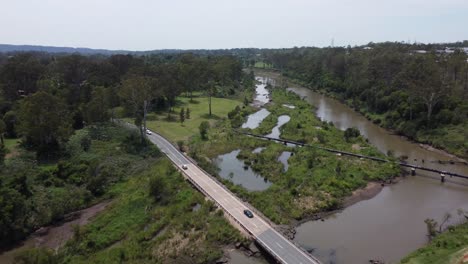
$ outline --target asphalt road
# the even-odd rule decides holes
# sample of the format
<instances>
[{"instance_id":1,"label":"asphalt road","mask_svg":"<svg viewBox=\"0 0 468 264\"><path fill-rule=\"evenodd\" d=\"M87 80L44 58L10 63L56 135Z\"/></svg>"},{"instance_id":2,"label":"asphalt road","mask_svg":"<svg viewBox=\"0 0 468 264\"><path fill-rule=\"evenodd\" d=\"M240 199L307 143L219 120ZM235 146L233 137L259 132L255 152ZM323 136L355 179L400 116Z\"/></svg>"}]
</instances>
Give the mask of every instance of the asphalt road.
<instances>
[{"instance_id":1,"label":"asphalt road","mask_svg":"<svg viewBox=\"0 0 468 264\"><path fill-rule=\"evenodd\" d=\"M209 175L205 173L168 141L160 135L153 133L152 135L148 135L148 139L153 143L171 159L173 163L183 171L199 189L211 198L229 214L246 230L255 238L260 245L282 263L295 264L304 264L309 263L318 264L320 262L304 252L285 237L272 228L268 223L255 213L253 218L248 218L242 211L249 208L243 202L230 192L225 189ZM181 169L183 164L187 166L186 170Z\"/></svg>"}]
</instances>

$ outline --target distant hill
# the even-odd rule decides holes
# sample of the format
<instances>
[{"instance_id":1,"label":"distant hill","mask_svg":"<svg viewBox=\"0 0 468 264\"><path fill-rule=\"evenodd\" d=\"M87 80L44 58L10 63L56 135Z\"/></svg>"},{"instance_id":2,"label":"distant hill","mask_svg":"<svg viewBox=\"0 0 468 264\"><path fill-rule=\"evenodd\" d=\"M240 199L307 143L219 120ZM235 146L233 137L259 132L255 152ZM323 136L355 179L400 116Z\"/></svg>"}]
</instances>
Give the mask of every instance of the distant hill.
<instances>
[{"instance_id":1,"label":"distant hill","mask_svg":"<svg viewBox=\"0 0 468 264\"><path fill-rule=\"evenodd\" d=\"M117 54L124 54L135 53L135 52L123 50L115 50L97 49L83 48L61 47L46 46L30 45L20 45L0 44L0 52L5 52L3 53L11 52L34 51L38 52L57 53L78 53L90 55L93 54L104 54L108 55Z\"/></svg>"},{"instance_id":2,"label":"distant hill","mask_svg":"<svg viewBox=\"0 0 468 264\"><path fill-rule=\"evenodd\" d=\"M174 49L167 49L143 51L116 50L98 49L84 48L62 47L47 46L31 45L20 45L0 44L0 53L27 52L33 51L34 52L59 53L79 53L85 55L101 54L105 55L124 54L142 55L153 54L167 54L190 53L198 54L203 55L235 55L240 56L253 53L258 51L261 49L251 48L227 49L217 49L213 50L197 49L188 50Z\"/></svg>"}]
</instances>

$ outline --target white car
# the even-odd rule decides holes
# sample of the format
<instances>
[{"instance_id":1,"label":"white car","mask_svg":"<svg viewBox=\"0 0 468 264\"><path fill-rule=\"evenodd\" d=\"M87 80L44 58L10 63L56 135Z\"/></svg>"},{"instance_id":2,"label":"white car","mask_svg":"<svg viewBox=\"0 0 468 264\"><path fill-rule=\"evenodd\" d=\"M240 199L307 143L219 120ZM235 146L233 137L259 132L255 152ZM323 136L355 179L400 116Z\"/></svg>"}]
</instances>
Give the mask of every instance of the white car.
<instances>
[{"instance_id":1,"label":"white car","mask_svg":"<svg viewBox=\"0 0 468 264\"><path fill-rule=\"evenodd\" d=\"M187 170L188 168L186 164L183 164L182 167L184 170Z\"/></svg>"},{"instance_id":2,"label":"white car","mask_svg":"<svg viewBox=\"0 0 468 264\"><path fill-rule=\"evenodd\" d=\"M148 129L146 129L146 134L151 135L153 133Z\"/></svg>"}]
</instances>

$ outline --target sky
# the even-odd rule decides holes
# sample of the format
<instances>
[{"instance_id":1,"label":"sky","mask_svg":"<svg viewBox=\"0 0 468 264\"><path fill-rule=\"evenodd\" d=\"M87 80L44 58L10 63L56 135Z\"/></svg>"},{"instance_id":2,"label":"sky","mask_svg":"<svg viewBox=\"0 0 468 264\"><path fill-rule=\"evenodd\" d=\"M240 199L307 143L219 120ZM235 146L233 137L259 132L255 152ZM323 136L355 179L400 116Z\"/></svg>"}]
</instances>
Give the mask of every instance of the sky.
<instances>
[{"instance_id":1,"label":"sky","mask_svg":"<svg viewBox=\"0 0 468 264\"><path fill-rule=\"evenodd\" d=\"M135 50L172 49L214 49L255 47L260 48L283 48L307 46L330 46L363 45L371 42L396 41L432 43L437 42L454 42L468 39L468 0L255 0L72 0L0 0L0 44L19 44Z\"/></svg>"}]
</instances>

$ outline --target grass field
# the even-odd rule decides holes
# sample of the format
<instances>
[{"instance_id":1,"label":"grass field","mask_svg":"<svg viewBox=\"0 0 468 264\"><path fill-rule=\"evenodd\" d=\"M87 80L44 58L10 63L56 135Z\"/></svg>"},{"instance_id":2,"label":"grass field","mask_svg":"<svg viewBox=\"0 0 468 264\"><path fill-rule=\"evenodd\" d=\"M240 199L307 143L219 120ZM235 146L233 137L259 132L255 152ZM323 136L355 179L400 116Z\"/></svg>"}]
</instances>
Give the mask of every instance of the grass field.
<instances>
[{"instance_id":1,"label":"grass field","mask_svg":"<svg viewBox=\"0 0 468 264\"><path fill-rule=\"evenodd\" d=\"M218 98L212 98L212 117L208 116L208 97L200 97L194 98L194 102L191 103L189 98L179 96L177 104L172 115L174 121L168 121L167 114L163 112L158 114L152 113L148 116L147 126L150 130L158 132L169 139L174 142L180 140L186 140L191 136L199 134L199 126L202 121L208 121L212 124L219 119L227 117L228 112L232 111L237 106L242 106L242 102L234 99ZM182 108L186 109L188 107L190 110L190 119L186 119L182 125L179 118L180 109Z\"/></svg>"},{"instance_id":2,"label":"grass field","mask_svg":"<svg viewBox=\"0 0 468 264\"><path fill-rule=\"evenodd\" d=\"M273 65L272 64L268 64L263 62L256 62L254 66L256 68L269 69L273 68Z\"/></svg>"},{"instance_id":3,"label":"grass field","mask_svg":"<svg viewBox=\"0 0 468 264\"><path fill-rule=\"evenodd\" d=\"M218 174L215 165L206 161L236 149L242 149L237 158L242 160L256 172L273 183L268 189L260 192L251 192L227 180L220 179L233 191L240 197L248 201L257 209L263 213L272 221L279 224L288 224L292 218L302 219L320 212L338 208L342 200L358 188L363 187L370 181L379 181L391 178L401 173L399 168L390 163L378 164L372 161L337 156L329 153L311 148L292 148L269 141L255 139L233 133L230 129L238 117L236 116L218 123L216 127L211 128L209 134L209 140L193 140L190 145L190 155L196 159L202 167L213 175ZM289 115L292 119L280 128L282 137L325 147L340 149L365 155L384 157L378 150L367 143L363 137L354 138L346 141L344 137L344 132L325 122L320 121L314 114L309 104L298 96L280 89L273 89L271 94L273 102L265 106L270 113L253 132L259 134L268 134L277 123L279 115ZM285 173L282 164L278 162L278 158L285 151L295 152L288 161L289 168ZM244 108L237 114L244 118L255 109ZM251 152L258 147L266 147L260 154ZM293 104L296 108L292 109L284 107L283 104Z\"/></svg>"},{"instance_id":4,"label":"grass field","mask_svg":"<svg viewBox=\"0 0 468 264\"><path fill-rule=\"evenodd\" d=\"M4 142L5 146L8 151L8 153L6 156L7 159L13 157L18 153L17 148L18 150L19 140L20 139L6 139L5 137Z\"/></svg>"},{"instance_id":5,"label":"grass field","mask_svg":"<svg viewBox=\"0 0 468 264\"><path fill-rule=\"evenodd\" d=\"M8 150L12 151L15 150L19 143L18 140L20 139L9 139L5 138L4 141L5 146Z\"/></svg>"}]
</instances>

